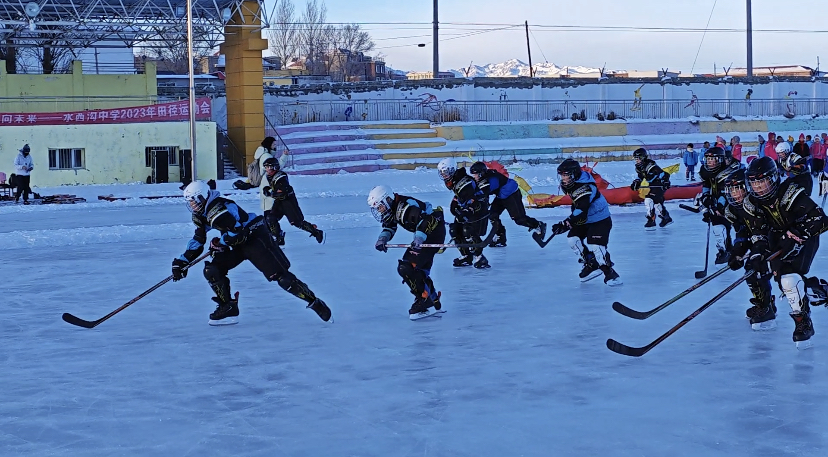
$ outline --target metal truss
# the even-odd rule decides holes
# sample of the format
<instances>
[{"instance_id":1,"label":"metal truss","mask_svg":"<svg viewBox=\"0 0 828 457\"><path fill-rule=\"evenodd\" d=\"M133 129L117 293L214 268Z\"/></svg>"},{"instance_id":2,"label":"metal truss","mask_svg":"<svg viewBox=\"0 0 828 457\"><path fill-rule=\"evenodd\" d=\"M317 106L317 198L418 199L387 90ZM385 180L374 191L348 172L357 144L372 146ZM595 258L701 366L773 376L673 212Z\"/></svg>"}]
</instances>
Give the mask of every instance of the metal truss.
<instances>
[{"instance_id":1,"label":"metal truss","mask_svg":"<svg viewBox=\"0 0 828 457\"><path fill-rule=\"evenodd\" d=\"M142 44L169 40L169 36L181 33L186 34L186 0L41 0L35 1L13 0L0 0L0 40L4 46L29 47L50 46L85 47L95 43L95 47L131 47ZM239 0L192 0L194 30L199 30L193 40L213 46L224 40L225 26L232 31L235 26L241 29L261 29L269 26L263 0L245 1ZM241 19L250 23L235 23L231 19L238 14Z\"/></svg>"}]
</instances>

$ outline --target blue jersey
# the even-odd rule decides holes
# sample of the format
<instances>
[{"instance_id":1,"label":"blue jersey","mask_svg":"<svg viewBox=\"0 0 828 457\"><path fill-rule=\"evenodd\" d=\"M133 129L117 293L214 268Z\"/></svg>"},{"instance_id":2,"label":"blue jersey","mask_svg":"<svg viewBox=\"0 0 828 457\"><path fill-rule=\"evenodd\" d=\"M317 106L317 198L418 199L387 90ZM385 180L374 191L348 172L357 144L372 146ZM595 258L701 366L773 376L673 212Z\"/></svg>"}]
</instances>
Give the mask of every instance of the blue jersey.
<instances>
[{"instance_id":1,"label":"blue jersey","mask_svg":"<svg viewBox=\"0 0 828 457\"><path fill-rule=\"evenodd\" d=\"M572 213L569 219L572 226L587 224L602 221L610 216L609 204L602 194L598 190L597 185L593 177L588 172L582 172L580 178L575 183L571 189L564 191L572 198Z\"/></svg>"},{"instance_id":2,"label":"blue jersey","mask_svg":"<svg viewBox=\"0 0 828 457\"><path fill-rule=\"evenodd\" d=\"M504 199L510 196L519 189L516 181L507 177L495 170L488 169L485 173L483 178L479 183L481 189L488 195L494 195L500 199Z\"/></svg>"},{"instance_id":3,"label":"blue jersey","mask_svg":"<svg viewBox=\"0 0 828 457\"><path fill-rule=\"evenodd\" d=\"M250 229L255 228L255 224L261 223L262 218L253 213L248 213L231 200L221 197L217 191L211 190L203 210L192 214L192 220L196 228L193 238L188 242L186 250L179 258L186 261L191 262L200 255L207 240L207 232L213 228L221 232L220 240L222 244L229 246L236 246L246 241L246 235Z\"/></svg>"}]
</instances>

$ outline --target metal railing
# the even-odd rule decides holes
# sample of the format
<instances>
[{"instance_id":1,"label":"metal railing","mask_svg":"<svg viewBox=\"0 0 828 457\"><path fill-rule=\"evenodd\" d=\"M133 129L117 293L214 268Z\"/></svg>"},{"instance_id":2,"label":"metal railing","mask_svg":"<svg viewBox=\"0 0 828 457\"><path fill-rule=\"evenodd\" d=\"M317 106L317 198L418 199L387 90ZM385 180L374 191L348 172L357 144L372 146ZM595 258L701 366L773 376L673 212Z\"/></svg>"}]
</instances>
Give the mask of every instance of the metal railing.
<instances>
[{"instance_id":1,"label":"metal railing","mask_svg":"<svg viewBox=\"0 0 828 457\"><path fill-rule=\"evenodd\" d=\"M294 158L292 154L289 154L289 148L277 130L275 125L266 116L265 136L273 136L277 139L274 150L278 153L274 156L278 158L287 153L287 160L284 167L292 167L294 164Z\"/></svg>"},{"instance_id":2,"label":"metal railing","mask_svg":"<svg viewBox=\"0 0 828 457\"><path fill-rule=\"evenodd\" d=\"M545 121L571 119L685 119L692 116L728 118L738 116L755 116L759 117L780 116L828 116L828 99L696 100L690 103L686 100L631 101L627 100L586 101L566 100L534 101L476 101L472 102L413 99L395 100L294 101L290 102L265 101L265 117L269 125L276 126L316 122L404 120L428 120L435 123L488 121L493 122L530 121Z\"/></svg>"}]
</instances>

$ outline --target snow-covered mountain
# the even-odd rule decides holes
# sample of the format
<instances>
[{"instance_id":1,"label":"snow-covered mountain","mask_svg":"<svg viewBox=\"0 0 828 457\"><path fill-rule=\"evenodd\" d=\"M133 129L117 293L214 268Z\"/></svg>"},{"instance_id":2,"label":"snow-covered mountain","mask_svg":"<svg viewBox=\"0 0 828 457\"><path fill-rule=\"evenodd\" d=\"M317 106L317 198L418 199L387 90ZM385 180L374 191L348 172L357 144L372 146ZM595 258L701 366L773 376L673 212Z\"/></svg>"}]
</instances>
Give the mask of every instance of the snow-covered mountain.
<instances>
[{"instance_id":1,"label":"snow-covered mountain","mask_svg":"<svg viewBox=\"0 0 828 457\"><path fill-rule=\"evenodd\" d=\"M488 64L483 66L477 65L472 65L467 75L465 69L453 69L449 70L459 77L506 77L529 76L529 65L518 59L511 59L505 62L494 64ZM536 77L556 77L563 74L568 74L599 73L601 69L579 66L572 66L564 67L558 66L553 63L533 63L534 71Z\"/></svg>"}]
</instances>

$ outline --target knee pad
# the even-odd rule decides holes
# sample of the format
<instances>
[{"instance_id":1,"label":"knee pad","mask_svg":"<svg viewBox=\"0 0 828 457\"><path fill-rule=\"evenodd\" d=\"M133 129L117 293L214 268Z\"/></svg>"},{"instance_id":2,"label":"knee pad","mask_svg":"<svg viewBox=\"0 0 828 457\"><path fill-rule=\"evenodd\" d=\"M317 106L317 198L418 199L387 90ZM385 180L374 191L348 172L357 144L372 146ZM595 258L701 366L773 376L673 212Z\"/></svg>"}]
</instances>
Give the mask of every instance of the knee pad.
<instances>
[{"instance_id":1,"label":"knee pad","mask_svg":"<svg viewBox=\"0 0 828 457\"><path fill-rule=\"evenodd\" d=\"M455 222L449 224L449 232L450 238L455 239L461 238L460 237L462 232L461 228L461 224Z\"/></svg>"},{"instance_id":2,"label":"knee pad","mask_svg":"<svg viewBox=\"0 0 828 457\"><path fill-rule=\"evenodd\" d=\"M289 290L292 285L297 278L292 273L288 272L284 272L279 275L275 278L280 286L281 287L286 290Z\"/></svg>"},{"instance_id":3,"label":"knee pad","mask_svg":"<svg viewBox=\"0 0 828 457\"><path fill-rule=\"evenodd\" d=\"M204 266L203 273L205 278L210 282L217 282L225 276L220 269L214 266L211 262L207 261Z\"/></svg>"},{"instance_id":4,"label":"knee pad","mask_svg":"<svg viewBox=\"0 0 828 457\"><path fill-rule=\"evenodd\" d=\"M648 215L654 213L655 209L655 203L653 199L648 197L644 199L645 206L647 210Z\"/></svg>"},{"instance_id":5,"label":"knee pad","mask_svg":"<svg viewBox=\"0 0 828 457\"><path fill-rule=\"evenodd\" d=\"M418 295L424 291L426 274L421 270L417 269L414 265L407 261L403 260L399 260L398 268L398 272L402 278L404 284L408 285L413 295Z\"/></svg>"},{"instance_id":6,"label":"knee pad","mask_svg":"<svg viewBox=\"0 0 828 457\"><path fill-rule=\"evenodd\" d=\"M297 278L291 272L284 272L278 276L277 280L279 285L285 290L295 296L308 302L312 302L315 298L314 294L308 287L308 286Z\"/></svg>"},{"instance_id":7,"label":"knee pad","mask_svg":"<svg viewBox=\"0 0 828 457\"><path fill-rule=\"evenodd\" d=\"M403 260L398 260L398 268L397 270L399 275L404 279L411 278L411 279L415 278L417 270L410 262Z\"/></svg>"},{"instance_id":8,"label":"knee pad","mask_svg":"<svg viewBox=\"0 0 828 457\"><path fill-rule=\"evenodd\" d=\"M576 236L566 238L571 249L579 256L583 256L585 248L585 246L580 238Z\"/></svg>"},{"instance_id":9,"label":"knee pad","mask_svg":"<svg viewBox=\"0 0 828 457\"><path fill-rule=\"evenodd\" d=\"M609 254L606 246L592 244L588 244L589 251L590 249L595 255L597 263L602 266L608 264Z\"/></svg>"},{"instance_id":10,"label":"knee pad","mask_svg":"<svg viewBox=\"0 0 828 457\"><path fill-rule=\"evenodd\" d=\"M802 278L799 274L792 273L783 275L779 278L779 284L791 307L793 312L807 311L807 305L803 306L805 297L804 282Z\"/></svg>"}]
</instances>

